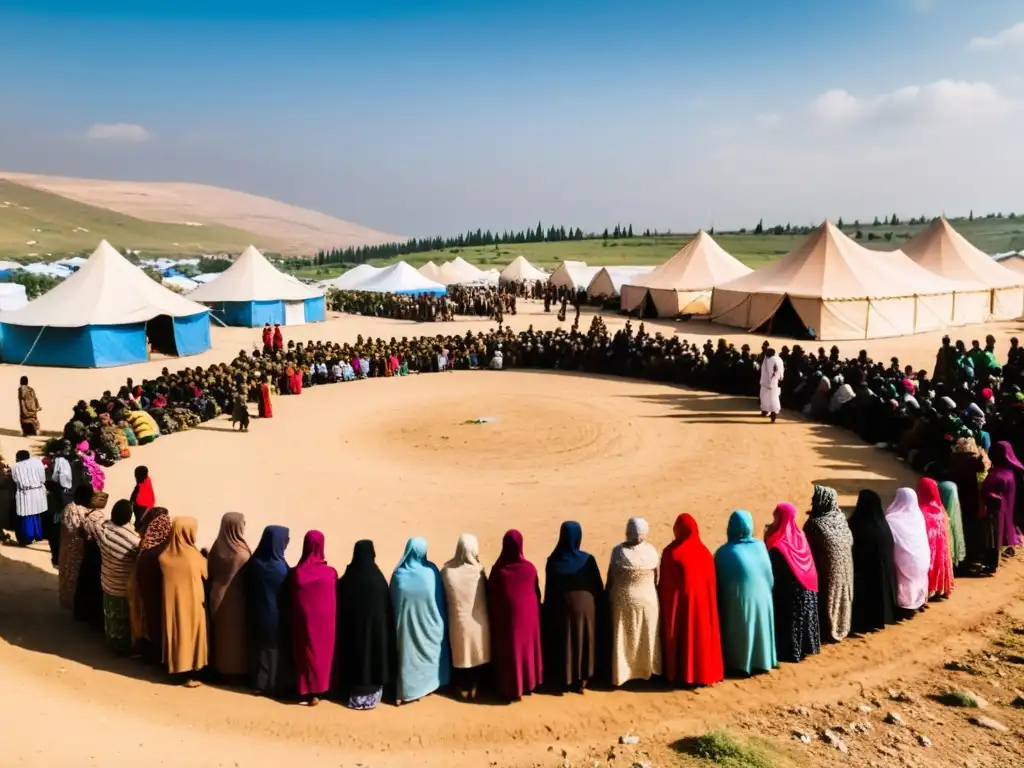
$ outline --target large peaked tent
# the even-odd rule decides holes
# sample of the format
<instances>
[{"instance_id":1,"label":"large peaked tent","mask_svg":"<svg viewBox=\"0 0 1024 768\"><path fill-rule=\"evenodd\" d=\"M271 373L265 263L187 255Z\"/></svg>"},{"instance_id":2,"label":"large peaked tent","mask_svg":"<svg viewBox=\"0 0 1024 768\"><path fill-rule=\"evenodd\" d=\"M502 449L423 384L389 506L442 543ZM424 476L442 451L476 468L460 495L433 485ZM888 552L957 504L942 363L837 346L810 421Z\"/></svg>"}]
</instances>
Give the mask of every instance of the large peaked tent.
<instances>
[{"instance_id":1,"label":"large peaked tent","mask_svg":"<svg viewBox=\"0 0 1024 768\"><path fill-rule=\"evenodd\" d=\"M901 247L902 251L917 264L935 274L964 283L968 290L957 295L954 319L959 323L981 323L991 320L1017 319L1024 313L1024 276L1002 265L973 245L954 229L945 217L940 217Z\"/></svg>"},{"instance_id":2,"label":"large peaked tent","mask_svg":"<svg viewBox=\"0 0 1024 768\"><path fill-rule=\"evenodd\" d=\"M360 283L380 273L384 269L367 264L359 264L335 278L321 283L320 286L326 289L332 288L340 290L352 290Z\"/></svg>"},{"instance_id":3,"label":"large peaked tent","mask_svg":"<svg viewBox=\"0 0 1024 768\"><path fill-rule=\"evenodd\" d=\"M712 291L714 287L749 274L753 271L721 248L712 236L701 230L667 261L648 273L623 285L620 304L623 311L629 312L642 308L649 296L658 317L674 317L679 315L706 314L710 312Z\"/></svg>"},{"instance_id":4,"label":"large peaked tent","mask_svg":"<svg viewBox=\"0 0 1024 768\"><path fill-rule=\"evenodd\" d=\"M588 266L585 262L566 260L547 278L549 283L556 286L560 286L576 290L585 290L601 268Z\"/></svg>"},{"instance_id":5,"label":"large peaked tent","mask_svg":"<svg viewBox=\"0 0 1024 768\"><path fill-rule=\"evenodd\" d=\"M1024 252L1014 252L1012 251L992 257L1003 267L1009 269L1020 274L1024 274Z\"/></svg>"},{"instance_id":6,"label":"large peaked tent","mask_svg":"<svg viewBox=\"0 0 1024 768\"><path fill-rule=\"evenodd\" d=\"M254 246L248 246L230 267L215 280L200 286L189 295L191 299L209 305L215 317L229 326L256 327L266 323L296 325L325 320L324 297L322 291L305 285L296 279L280 272Z\"/></svg>"},{"instance_id":7,"label":"large peaked tent","mask_svg":"<svg viewBox=\"0 0 1024 768\"><path fill-rule=\"evenodd\" d=\"M383 269L375 275L351 288L351 290L414 295L428 293L426 294L442 295L447 293L447 288L440 283L430 280L421 274L414 268L405 262L399 262Z\"/></svg>"},{"instance_id":8,"label":"large peaked tent","mask_svg":"<svg viewBox=\"0 0 1024 768\"><path fill-rule=\"evenodd\" d=\"M538 280L547 280L548 274L530 263L525 257L519 255L500 272L499 279L499 283L516 282L534 282Z\"/></svg>"},{"instance_id":9,"label":"large peaked tent","mask_svg":"<svg viewBox=\"0 0 1024 768\"><path fill-rule=\"evenodd\" d=\"M147 339L155 351L183 356L201 353L210 347L209 309L160 285L103 240L82 267L51 290L20 309L0 313L0 332L3 338L3 359L12 363L69 367L107 367L146 361L149 357Z\"/></svg>"},{"instance_id":10,"label":"large peaked tent","mask_svg":"<svg viewBox=\"0 0 1024 768\"><path fill-rule=\"evenodd\" d=\"M954 293L964 285L936 276L913 263L902 252L880 253L860 246L827 221L794 250L777 261L747 275L715 287L712 294L711 319L724 324L779 335L803 336L811 331L816 338L824 340L864 339L899 336L948 327L953 319Z\"/></svg>"},{"instance_id":11,"label":"large peaked tent","mask_svg":"<svg viewBox=\"0 0 1024 768\"><path fill-rule=\"evenodd\" d=\"M438 275L434 278L428 278L446 285L486 282L490 281L490 277L487 273L459 257L453 260L442 264L438 268Z\"/></svg>"},{"instance_id":12,"label":"large peaked tent","mask_svg":"<svg viewBox=\"0 0 1024 768\"><path fill-rule=\"evenodd\" d=\"M588 298L609 299L618 297L624 284L632 280L641 278L651 272L656 267L650 266L607 266L599 269L587 287Z\"/></svg>"},{"instance_id":13,"label":"large peaked tent","mask_svg":"<svg viewBox=\"0 0 1024 768\"><path fill-rule=\"evenodd\" d=\"M440 268L433 261L429 261L418 269L419 273L428 279L437 282L442 282L441 277Z\"/></svg>"}]
</instances>

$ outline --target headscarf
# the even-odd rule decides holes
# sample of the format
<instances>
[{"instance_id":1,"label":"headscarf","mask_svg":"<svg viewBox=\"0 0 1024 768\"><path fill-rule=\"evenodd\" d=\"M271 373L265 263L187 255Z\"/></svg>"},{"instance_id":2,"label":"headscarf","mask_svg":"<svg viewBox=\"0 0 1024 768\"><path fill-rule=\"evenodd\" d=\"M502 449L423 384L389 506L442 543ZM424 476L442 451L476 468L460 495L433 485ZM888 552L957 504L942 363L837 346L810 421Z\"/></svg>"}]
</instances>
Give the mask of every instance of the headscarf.
<instances>
[{"instance_id":1,"label":"headscarf","mask_svg":"<svg viewBox=\"0 0 1024 768\"><path fill-rule=\"evenodd\" d=\"M894 541L894 559L897 575L897 601L900 606L909 610L920 608L927 600L930 553L927 530L924 517L919 507L916 493L913 489L904 487L898 490L894 499L885 513Z\"/></svg>"},{"instance_id":2,"label":"headscarf","mask_svg":"<svg viewBox=\"0 0 1024 768\"><path fill-rule=\"evenodd\" d=\"M251 551L244 537L245 519L243 513L229 512L223 515L218 536L209 551L208 562L211 583L210 590L210 608L212 612L216 611L229 585L251 556Z\"/></svg>"},{"instance_id":3,"label":"headscarf","mask_svg":"<svg viewBox=\"0 0 1024 768\"><path fill-rule=\"evenodd\" d=\"M337 583L337 637L343 637L345 641L336 643L335 656L336 661L335 670L343 685L349 687L377 687L390 683L393 677L395 641L389 588L387 580L375 562L375 550L372 540L360 540L354 544L352 560Z\"/></svg>"},{"instance_id":4,"label":"headscarf","mask_svg":"<svg viewBox=\"0 0 1024 768\"><path fill-rule=\"evenodd\" d=\"M569 575L577 572L585 566L590 556L580 550L582 539L582 529L579 523L575 521L567 521L562 523L558 543L547 560L546 569L548 573L560 575Z\"/></svg>"},{"instance_id":5,"label":"headscarf","mask_svg":"<svg viewBox=\"0 0 1024 768\"><path fill-rule=\"evenodd\" d=\"M500 554L491 570L508 567L514 567L520 564L527 563L524 553L524 542L522 534L517 530L511 529L504 535Z\"/></svg>"},{"instance_id":6,"label":"headscarf","mask_svg":"<svg viewBox=\"0 0 1024 768\"><path fill-rule=\"evenodd\" d=\"M797 510L795 506L789 503L781 503L775 508L773 522L765 532L764 541L768 550L776 549L786 561L798 582L806 589L815 593L818 589L818 576L814 560L806 536L800 529L796 522Z\"/></svg>"},{"instance_id":7,"label":"headscarf","mask_svg":"<svg viewBox=\"0 0 1024 768\"><path fill-rule=\"evenodd\" d=\"M655 548L646 541L649 527L645 519L639 518L632 518L627 522L626 531L626 541L616 546L613 550L611 557L611 566L629 571L636 570L656 570L660 562L659 554Z\"/></svg>"},{"instance_id":8,"label":"headscarf","mask_svg":"<svg viewBox=\"0 0 1024 768\"><path fill-rule=\"evenodd\" d=\"M541 640L539 588L536 568L525 558L522 534L516 530L509 530L504 534L501 554L492 568L488 585L488 594L490 609L493 665L498 692L504 699L513 700L532 690L543 681L543 666Z\"/></svg>"},{"instance_id":9,"label":"headscarf","mask_svg":"<svg viewBox=\"0 0 1024 768\"><path fill-rule=\"evenodd\" d=\"M842 640L849 633L852 617L853 587L853 537L846 518L839 505L835 489L815 484L813 489L810 519L805 523L804 530L814 558L819 580L819 611L822 634L836 641Z\"/></svg>"},{"instance_id":10,"label":"headscarf","mask_svg":"<svg viewBox=\"0 0 1024 768\"><path fill-rule=\"evenodd\" d=\"M161 545L170 537L172 525L168 510L162 507L152 507L147 513L140 545L140 554Z\"/></svg>"},{"instance_id":11,"label":"headscarf","mask_svg":"<svg viewBox=\"0 0 1024 768\"><path fill-rule=\"evenodd\" d=\"M1015 455L1012 445L1006 441L1000 441L994 444L989 454L993 466L1000 468L1004 468L1011 467L1020 471L1024 472L1024 467Z\"/></svg>"},{"instance_id":12,"label":"headscarf","mask_svg":"<svg viewBox=\"0 0 1024 768\"><path fill-rule=\"evenodd\" d=\"M329 690L335 650L336 630L336 591L337 573L334 568L328 565L325 556L325 536L319 530L309 530L304 538L302 557L292 573L292 596L293 635L296 675L296 689L300 696L319 695Z\"/></svg>"},{"instance_id":13,"label":"headscarf","mask_svg":"<svg viewBox=\"0 0 1024 768\"><path fill-rule=\"evenodd\" d=\"M289 543L289 528L277 525L265 526L258 546L246 566L247 605L246 618L249 628L249 639L252 644L260 643L267 647L278 648L281 628L280 613L281 609L280 600L283 586L288 576L288 565L285 559L285 552Z\"/></svg>"},{"instance_id":14,"label":"headscarf","mask_svg":"<svg viewBox=\"0 0 1024 768\"><path fill-rule=\"evenodd\" d=\"M251 556L251 551L244 538L245 518L241 513L229 512L222 517L220 531L208 554L209 586L209 600L208 607L211 621L212 663L217 672L226 675L243 675L247 672L246 617L246 595L245 584L239 573Z\"/></svg>"},{"instance_id":15,"label":"headscarf","mask_svg":"<svg viewBox=\"0 0 1024 768\"><path fill-rule=\"evenodd\" d=\"M884 515L882 501L879 495L873 490L865 489L860 491L854 511L849 521L849 526L853 537L854 585L852 620L852 630L862 633L881 629L897 620L896 609L897 578L895 572L893 535Z\"/></svg>"},{"instance_id":16,"label":"headscarf","mask_svg":"<svg viewBox=\"0 0 1024 768\"><path fill-rule=\"evenodd\" d=\"M984 412L977 404L972 402L964 409L964 419L974 428L980 430L984 428L986 423Z\"/></svg>"},{"instance_id":17,"label":"headscarf","mask_svg":"<svg viewBox=\"0 0 1024 768\"><path fill-rule=\"evenodd\" d=\"M929 592L947 596L953 588L952 562L949 543L948 520L936 482L932 478L922 477L918 485L918 493L919 505L925 520L929 543L930 555L929 580Z\"/></svg>"},{"instance_id":18,"label":"headscarf","mask_svg":"<svg viewBox=\"0 0 1024 768\"><path fill-rule=\"evenodd\" d=\"M964 536L961 507L956 484L950 481L944 481L938 484L943 506L949 520L950 534L950 547L953 564L958 565L966 559L966 544Z\"/></svg>"},{"instance_id":19,"label":"headscarf","mask_svg":"<svg viewBox=\"0 0 1024 768\"><path fill-rule=\"evenodd\" d=\"M441 571L441 579L444 586L448 610L449 636L453 663L456 668L472 668L489 662L491 658L490 625L487 600L486 579L479 555L479 545L476 537L470 534L462 534L459 538L454 557L446 563Z\"/></svg>"},{"instance_id":20,"label":"headscarf","mask_svg":"<svg viewBox=\"0 0 1024 768\"><path fill-rule=\"evenodd\" d=\"M191 517L177 517L172 520L171 536L158 559L163 579L163 656L171 675L201 669L208 664L208 639L204 583L208 574L206 560L196 547L198 521Z\"/></svg>"}]
</instances>

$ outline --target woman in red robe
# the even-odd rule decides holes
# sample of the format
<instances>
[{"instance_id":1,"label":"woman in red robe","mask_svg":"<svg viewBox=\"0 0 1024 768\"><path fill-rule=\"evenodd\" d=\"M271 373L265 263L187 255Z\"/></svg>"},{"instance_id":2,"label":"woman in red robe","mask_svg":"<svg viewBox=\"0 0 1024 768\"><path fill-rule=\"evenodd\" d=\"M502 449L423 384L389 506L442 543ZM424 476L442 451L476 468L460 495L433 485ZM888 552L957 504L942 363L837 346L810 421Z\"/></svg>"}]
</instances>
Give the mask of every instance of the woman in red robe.
<instances>
[{"instance_id":1,"label":"woman in red robe","mask_svg":"<svg viewBox=\"0 0 1024 768\"><path fill-rule=\"evenodd\" d=\"M663 552L660 570L659 592L662 628L664 673L671 683L689 685L711 685L724 680L724 670L717 603L717 587L714 559L707 547L701 542L697 524L693 517L684 513L677 518L674 527L674 540Z\"/></svg>"},{"instance_id":2,"label":"woman in red robe","mask_svg":"<svg viewBox=\"0 0 1024 768\"><path fill-rule=\"evenodd\" d=\"M303 370L301 366L297 366L293 369L289 369L292 371L290 378L291 394L301 394L303 385Z\"/></svg>"},{"instance_id":3,"label":"woman in red robe","mask_svg":"<svg viewBox=\"0 0 1024 768\"><path fill-rule=\"evenodd\" d=\"M537 570L523 555L523 535L514 529L505 534L501 553L493 567L487 583L491 626L492 658L495 679L499 695L509 701L514 701L531 692L543 683L543 670L540 613L540 594Z\"/></svg>"},{"instance_id":4,"label":"woman in red robe","mask_svg":"<svg viewBox=\"0 0 1024 768\"><path fill-rule=\"evenodd\" d=\"M259 387L258 412L259 418L271 418L273 414L271 401L270 388L265 376Z\"/></svg>"},{"instance_id":5,"label":"woman in red robe","mask_svg":"<svg viewBox=\"0 0 1024 768\"><path fill-rule=\"evenodd\" d=\"M155 495L147 466L137 466L134 471L136 485L131 494L130 501L133 506L136 528L140 536L144 533L144 527L140 529L140 522L148 511L155 506Z\"/></svg>"},{"instance_id":6,"label":"woman in red robe","mask_svg":"<svg viewBox=\"0 0 1024 768\"><path fill-rule=\"evenodd\" d=\"M275 324L274 327L272 340L273 344L273 349L278 351L283 350L283 335L281 330L279 324Z\"/></svg>"}]
</instances>

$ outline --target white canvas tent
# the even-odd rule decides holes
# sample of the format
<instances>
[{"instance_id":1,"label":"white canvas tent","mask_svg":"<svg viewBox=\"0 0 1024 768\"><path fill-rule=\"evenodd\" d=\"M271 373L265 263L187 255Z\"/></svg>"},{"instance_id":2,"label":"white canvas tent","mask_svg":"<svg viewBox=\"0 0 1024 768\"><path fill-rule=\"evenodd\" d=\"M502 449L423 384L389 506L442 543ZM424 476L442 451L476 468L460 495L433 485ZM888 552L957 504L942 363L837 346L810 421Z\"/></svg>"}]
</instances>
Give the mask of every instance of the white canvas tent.
<instances>
[{"instance_id":1,"label":"white canvas tent","mask_svg":"<svg viewBox=\"0 0 1024 768\"><path fill-rule=\"evenodd\" d=\"M534 282L538 280L545 280L549 277L547 273L531 264L526 258L521 255L518 256L501 271L499 277L499 282L503 283L510 282Z\"/></svg>"},{"instance_id":2,"label":"white canvas tent","mask_svg":"<svg viewBox=\"0 0 1024 768\"><path fill-rule=\"evenodd\" d=\"M380 273L384 269L367 264L359 264L336 278L322 282L321 284L323 288L334 288L340 290L352 290L360 283Z\"/></svg>"},{"instance_id":3,"label":"white canvas tent","mask_svg":"<svg viewBox=\"0 0 1024 768\"><path fill-rule=\"evenodd\" d=\"M1020 274L1024 275L1024 252L1008 252L1003 254L999 254L993 257L999 264L1005 268L1012 270Z\"/></svg>"},{"instance_id":4,"label":"white canvas tent","mask_svg":"<svg viewBox=\"0 0 1024 768\"><path fill-rule=\"evenodd\" d=\"M1024 312L1024 276L1002 265L974 246L955 230L945 217L940 217L931 223L927 228L904 244L900 249L913 261L934 274L963 283L967 290L957 295L954 320L958 324L981 323L991 320L1018 319Z\"/></svg>"},{"instance_id":5,"label":"white canvas tent","mask_svg":"<svg viewBox=\"0 0 1024 768\"><path fill-rule=\"evenodd\" d=\"M424 277L435 282L441 282L440 268L432 261L428 261L427 263L421 266L418 270Z\"/></svg>"},{"instance_id":6,"label":"white canvas tent","mask_svg":"<svg viewBox=\"0 0 1024 768\"><path fill-rule=\"evenodd\" d=\"M576 261L564 261L548 278L548 282L553 285L560 286L576 290L586 289L601 268L587 266L586 262Z\"/></svg>"},{"instance_id":7,"label":"white canvas tent","mask_svg":"<svg viewBox=\"0 0 1024 768\"><path fill-rule=\"evenodd\" d=\"M435 281L446 285L476 283L489 281L488 274L458 256L453 260L442 264L438 268L438 276Z\"/></svg>"},{"instance_id":8,"label":"white canvas tent","mask_svg":"<svg viewBox=\"0 0 1024 768\"><path fill-rule=\"evenodd\" d=\"M351 290L405 294L415 294L428 293L437 295L444 294L448 291L444 285L428 279L418 272L415 268L404 262L399 262L381 270L375 275L352 287Z\"/></svg>"},{"instance_id":9,"label":"white canvas tent","mask_svg":"<svg viewBox=\"0 0 1024 768\"><path fill-rule=\"evenodd\" d=\"M747 275L713 288L711 315L713 321L754 331L801 336L811 329L818 340L836 340L894 337L948 327L952 323L955 291L963 285L934 275L912 263L902 252L881 253L861 247L830 223L825 221L806 241L781 259Z\"/></svg>"},{"instance_id":10,"label":"white canvas tent","mask_svg":"<svg viewBox=\"0 0 1024 768\"><path fill-rule=\"evenodd\" d=\"M656 267L650 266L609 266L599 269L587 287L588 298L607 299L618 297L624 284L634 279L641 278L651 272Z\"/></svg>"},{"instance_id":11,"label":"white canvas tent","mask_svg":"<svg viewBox=\"0 0 1024 768\"><path fill-rule=\"evenodd\" d=\"M649 296L657 317L675 317L681 315L701 315L710 313L712 288L751 273L751 269L737 260L718 245L711 235L702 230L667 261L645 275L628 281L621 289L621 309L627 313L643 308Z\"/></svg>"},{"instance_id":12,"label":"white canvas tent","mask_svg":"<svg viewBox=\"0 0 1024 768\"><path fill-rule=\"evenodd\" d=\"M17 283L0 283L0 311L10 311L20 309L28 304L27 294L25 286Z\"/></svg>"},{"instance_id":13,"label":"white canvas tent","mask_svg":"<svg viewBox=\"0 0 1024 768\"><path fill-rule=\"evenodd\" d=\"M193 300L205 303L268 301L302 301L320 296L322 291L305 285L293 277L279 271L254 247L249 245L235 262L215 280L198 287L191 296Z\"/></svg>"}]
</instances>

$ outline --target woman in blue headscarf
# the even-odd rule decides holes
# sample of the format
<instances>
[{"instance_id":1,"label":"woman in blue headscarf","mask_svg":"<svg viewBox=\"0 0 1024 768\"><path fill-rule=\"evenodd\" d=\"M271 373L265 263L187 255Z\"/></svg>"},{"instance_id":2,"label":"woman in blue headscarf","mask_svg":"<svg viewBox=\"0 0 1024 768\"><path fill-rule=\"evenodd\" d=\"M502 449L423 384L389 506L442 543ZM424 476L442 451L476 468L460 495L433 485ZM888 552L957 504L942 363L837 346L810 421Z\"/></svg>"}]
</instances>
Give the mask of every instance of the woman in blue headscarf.
<instances>
[{"instance_id":1,"label":"woman in blue headscarf","mask_svg":"<svg viewBox=\"0 0 1024 768\"><path fill-rule=\"evenodd\" d=\"M763 542L753 537L754 526L751 514L743 509L732 512L727 528L728 542L720 547L715 555L719 615L725 669L750 675L753 671L768 671L778 666L775 638L773 600L774 581L770 558Z\"/></svg>"},{"instance_id":2,"label":"woman in blue headscarf","mask_svg":"<svg viewBox=\"0 0 1024 768\"><path fill-rule=\"evenodd\" d=\"M437 567L427 559L427 541L416 536L408 541L403 555L391 578L390 591L397 632L398 674L396 699L398 704L417 700L448 684L451 672L451 664L447 633L447 607L443 584Z\"/></svg>"},{"instance_id":3,"label":"woman in blue headscarf","mask_svg":"<svg viewBox=\"0 0 1024 768\"><path fill-rule=\"evenodd\" d=\"M248 666L250 683L255 690L264 693L283 693L293 677L293 668L288 590L285 586L289 570L284 554L289 542L289 528L272 525L265 528L257 548L244 567L246 595L246 611Z\"/></svg>"}]
</instances>

